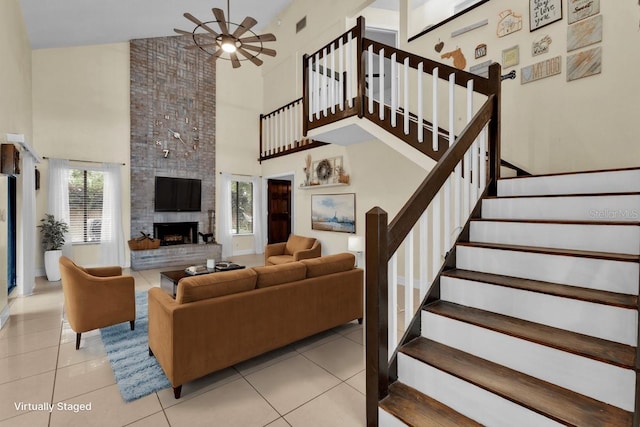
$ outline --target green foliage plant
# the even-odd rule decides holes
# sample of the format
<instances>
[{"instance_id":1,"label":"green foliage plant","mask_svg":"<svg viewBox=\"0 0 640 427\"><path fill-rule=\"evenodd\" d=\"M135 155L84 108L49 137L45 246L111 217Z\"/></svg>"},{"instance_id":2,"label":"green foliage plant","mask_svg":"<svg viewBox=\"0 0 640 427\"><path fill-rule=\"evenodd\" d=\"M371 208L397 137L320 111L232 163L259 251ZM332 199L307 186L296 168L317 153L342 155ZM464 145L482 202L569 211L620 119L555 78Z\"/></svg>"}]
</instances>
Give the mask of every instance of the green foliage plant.
<instances>
[{"instance_id":1,"label":"green foliage plant","mask_svg":"<svg viewBox=\"0 0 640 427\"><path fill-rule=\"evenodd\" d=\"M64 234L68 232L68 225L63 221L59 221L55 219L54 215L49 214L45 214L45 218L41 219L42 224L38 226L41 232L42 246L45 251L56 250L60 250L63 246L65 242Z\"/></svg>"}]
</instances>

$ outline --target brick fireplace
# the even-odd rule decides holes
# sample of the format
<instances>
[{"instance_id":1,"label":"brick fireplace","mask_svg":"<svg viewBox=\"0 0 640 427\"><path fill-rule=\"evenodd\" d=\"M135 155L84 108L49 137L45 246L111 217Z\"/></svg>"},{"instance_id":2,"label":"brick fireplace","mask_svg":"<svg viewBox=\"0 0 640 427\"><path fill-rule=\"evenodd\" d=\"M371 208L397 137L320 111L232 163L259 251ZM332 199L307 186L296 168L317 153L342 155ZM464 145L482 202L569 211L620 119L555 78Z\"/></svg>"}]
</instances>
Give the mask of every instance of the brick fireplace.
<instances>
[{"instance_id":1,"label":"brick fireplace","mask_svg":"<svg viewBox=\"0 0 640 427\"><path fill-rule=\"evenodd\" d=\"M209 217L215 210L215 63L205 61L208 57L184 48L190 42L180 37L155 38L132 40L130 44L131 154L131 235L167 233L161 248L150 251L131 251L131 263L134 270L175 265L189 265L203 262L206 257L220 259L220 245L204 245L197 232L210 233ZM201 210L197 212L156 212L154 208L154 188L156 176L197 179L201 181ZM187 151L168 131L179 126L181 135L191 144ZM189 224L188 230L170 231L176 223Z\"/></svg>"}]
</instances>

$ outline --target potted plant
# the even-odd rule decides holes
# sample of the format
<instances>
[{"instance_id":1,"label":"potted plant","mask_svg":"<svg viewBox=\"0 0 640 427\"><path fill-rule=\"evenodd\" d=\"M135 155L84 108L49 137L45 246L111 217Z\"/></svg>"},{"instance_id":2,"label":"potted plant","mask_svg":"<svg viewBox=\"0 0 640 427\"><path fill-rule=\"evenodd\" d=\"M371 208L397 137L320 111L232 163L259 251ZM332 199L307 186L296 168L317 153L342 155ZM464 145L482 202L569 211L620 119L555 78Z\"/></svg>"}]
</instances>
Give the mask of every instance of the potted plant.
<instances>
[{"instance_id":1,"label":"potted plant","mask_svg":"<svg viewBox=\"0 0 640 427\"><path fill-rule=\"evenodd\" d=\"M42 224L38 226L40 228L42 245L44 250L45 270L48 281L58 281L61 279L59 267L59 260L62 254L62 248L65 242L65 235L68 231L68 225L63 221L59 221L55 219L54 215L46 214L44 218L41 220Z\"/></svg>"}]
</instances>

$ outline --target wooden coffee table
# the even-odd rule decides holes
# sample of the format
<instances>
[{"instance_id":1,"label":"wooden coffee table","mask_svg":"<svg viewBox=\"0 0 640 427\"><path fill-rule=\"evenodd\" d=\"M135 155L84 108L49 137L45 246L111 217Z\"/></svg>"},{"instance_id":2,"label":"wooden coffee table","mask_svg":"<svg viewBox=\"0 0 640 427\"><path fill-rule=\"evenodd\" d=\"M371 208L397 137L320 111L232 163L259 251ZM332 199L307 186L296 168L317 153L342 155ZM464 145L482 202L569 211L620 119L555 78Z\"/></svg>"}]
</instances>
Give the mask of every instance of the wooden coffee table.
<instances>
[{"instance_id":1,"label":"wooden coffee table","mask_svg":"<svg viewBox=\"0 0 640 427\"><path fill-rule=\"evenodd\" d=\"M186 273L184 267L183 269L168 271L160 272L160 287L170 295L171 295L175 298L177 293L177 289L178 283L182 278L187 277L192 277L192 275ZM217 268L214 271L202 273L203 274L208 274L215 273L223 271L228 271L238 269L244 269L245 267L240 265L234 268L226 270L221 270Z\"/></svg>"}]
</instances>

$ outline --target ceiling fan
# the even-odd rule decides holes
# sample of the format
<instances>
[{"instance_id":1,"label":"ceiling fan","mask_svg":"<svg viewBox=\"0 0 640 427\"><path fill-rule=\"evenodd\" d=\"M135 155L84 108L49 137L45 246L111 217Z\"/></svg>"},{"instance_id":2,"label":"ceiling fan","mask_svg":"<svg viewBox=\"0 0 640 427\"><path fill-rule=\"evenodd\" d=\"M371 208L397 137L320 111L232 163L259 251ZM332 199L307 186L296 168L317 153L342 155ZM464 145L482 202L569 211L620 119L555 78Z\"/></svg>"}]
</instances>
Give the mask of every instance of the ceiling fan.
<instances>
[{"instance_id":1,"label":"ceiling fan","mask_svg":"<svg viewBox=\"0 0 640 427\"><path fill-rule=\"evenodd\" d=\"M241 61L250 61L257 66L263 65L263 61L257 57L262 54L274 57L277 51L264 47L264 43L276 41L276 37L270 33L258 35L252 29L258 22L248 15L240 24L227 21L223 10L218 8L211 9L216 20L201 21L189 13L184 13L184 17L196 25L192 31L173 29L178 34L191 36L195 44L187 47L191 49L198 49L210 55L209 61L214 61L219 58L230 60L234 69L241 66ZM213 29L210 24L218 24L219 32ZM229 0L227 0L227 15L229 15ZM244 58L238 58L238 53Z\"/></svg>"}]
</instances>

